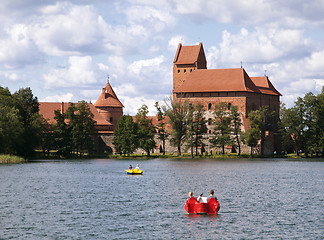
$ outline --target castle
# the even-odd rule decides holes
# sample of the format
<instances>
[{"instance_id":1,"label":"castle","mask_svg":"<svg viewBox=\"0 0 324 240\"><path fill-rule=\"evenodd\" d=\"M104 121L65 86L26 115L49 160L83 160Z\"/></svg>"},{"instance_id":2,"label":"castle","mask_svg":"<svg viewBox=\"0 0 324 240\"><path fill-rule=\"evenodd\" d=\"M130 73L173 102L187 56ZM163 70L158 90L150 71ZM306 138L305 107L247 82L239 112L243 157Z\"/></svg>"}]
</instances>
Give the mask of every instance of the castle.
<instances>
[{"instance_id":1,"label":"castle","mask_svg":"<svg viewBox=\"0 0 324 240\"><path fill-rule=\"evenodd\" d=\"M248 115L250 111L255 110L264 105L269 106L269 110L274 112L279 118L280 94L274 87L267 76L259 77L250 77L243 68L219 69L207 69L207 63L202 43L191 46L184 46L179 43L173 63L173 98L181 101L185 100L193 104L201 103L205 106L206 114L205 118L209 120L213 118L213 114L214 106L221 102L226 102L229 110L234 105L238 106L238 111L240 112L243 125L242 130L244 133L249 127ZM98 145L98 149L102 151L108 148L113 149L113 132L119 118L123 113L123 105L118 99L109 82L107 82L95 104L89 103L89 107L94 115L94 120L97 122L96 127L100 137ZM68 106L68 103L52 103L40 102L40 113L51 122L54 122L54 110L59 109L64 113L64 106ZM267 132L265 142L265 154L272 154L277 148L274 132ZM213 126L208 123L207 139L209 134L213 134ZM177 150L168 143L167 143L167 152L173 152ZM207 151L213 150L206 141ZM156 139L158 148L154 151L159 151L159 140ZM152 117L154 123L158 122L156 117Z\"/></svg>"}]
</instances>

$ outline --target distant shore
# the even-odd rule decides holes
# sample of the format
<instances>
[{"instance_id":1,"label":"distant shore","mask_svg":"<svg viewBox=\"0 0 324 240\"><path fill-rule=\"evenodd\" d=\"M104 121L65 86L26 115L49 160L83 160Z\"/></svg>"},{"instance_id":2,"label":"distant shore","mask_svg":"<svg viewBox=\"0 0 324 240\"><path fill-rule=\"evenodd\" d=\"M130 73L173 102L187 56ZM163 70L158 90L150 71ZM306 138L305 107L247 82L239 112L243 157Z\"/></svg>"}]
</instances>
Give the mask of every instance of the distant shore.
<instances>
[{"instance_id":1,"label":"distant shore","mask_svg":"<svg viewBox=\"0 0 324 240\"><path fill-rule=\"evenodd\" d=\"M305 157L303 153L299 156L296 154L281 155L267 156L262 157L257 155L252 157L248 154L244 154L238 155L239 154L202 155L194 156L194 158L191 158L190 154L185 153L178 157L176 154L164 154L166 155L158 154L152 154L148 157L147 155L143 154L139 154L121 155L117 154L113 155L99 154L94 155L76 156L69 158L62 158L56 155L44 156L39 155L31 160L30 161L37 160L69 160L106 159L126 160L130 159L147 160L157 158L165 159L186 160L209 159L222 160L226 161L232 159L252 160L273 159L299 160L306 161L324 161L324 158L314 156L312 157ZM21 157L12 155L8 155L0 154L0 164L10 164L25 163L29 161Z\"/></svg>"},{"instance_id":2,"label":"distant shore","mask_svg":"<svg viewBox=\"0 0 324 240\"><path fill-rule=\"evenodd\" d=\"M12 164L23 163L27 162L27 160L21 157L13 155L0 154L0 164Z\"/></svg>"}]
</instances>

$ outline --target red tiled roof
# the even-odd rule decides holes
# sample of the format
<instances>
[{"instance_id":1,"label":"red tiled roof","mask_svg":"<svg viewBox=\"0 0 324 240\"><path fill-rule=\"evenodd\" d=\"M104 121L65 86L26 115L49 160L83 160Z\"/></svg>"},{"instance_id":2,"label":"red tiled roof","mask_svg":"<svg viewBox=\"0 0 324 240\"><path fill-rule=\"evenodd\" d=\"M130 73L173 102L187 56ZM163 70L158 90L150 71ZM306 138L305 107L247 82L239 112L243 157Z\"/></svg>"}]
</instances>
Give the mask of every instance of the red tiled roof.
<instances>
[{"instance_id":1,"label":"red tiled roof","mask_svg":"<svg viewBox=\"0 0 324 240\"><path fill-rule=\"evenodd\" d=\"M206 69L196 70L187 75L187 78L184 83L174 90L175 93L188 92L220 92L239 91L260 92L243 68L237 68L235 69Z\"/></svg>"},{"instance_id":2,"label":"red tiled roof","mask_svg":"<svg viewBox=\"0 0 324 240\"><path fill-rule=\"evenodd\" d=\"M56 122L54 118L55 114L54 111L57 110L62 110L62 105L63 107L63 112L64 112L69 108L70 104L71 103L63 102L39 102L39 111L43 116L46 119L52 124ZM96 121L96 125L103 125L107 126L108 125L112 125L112 124L106 121L99 113L94 105L90 103L88 103L88 107L89 106L91 111L94 115L94 120ZM77 103L72 103L75 104Z\"/></svg>"},{"instance_id":3,"label":"red tiled roof","mask_svg":"<svg viewBox=\"0 0 324 240\"><path fill-rule=\"evenodd\" d=\"M101 93L94 105L97 107L124 107L117 97L111 86L108 82L104 88L103 88Z\"/></svg>"},{"instance_id":4,"label":"red tiled roof","mask_svg":"<svg viewBox=\"0 0 324 240\"><path fill-rule=\"evenodd\" d=\"M183 46L181 45L183 44L179 43L177 51L175 56L174 63L177 64L193 64L197 61L199 54L201 47L202 49L202 44L190 46Z\"/></svg>"},{"instance_id":5,"label":"red tiled roof","mask_svg":"<svg viewBox=\"0 0 324 240\"><path fill-rule=\"evenodd\" d=\"M263 76L265 77L251 77L251 79L254 83L259 89L263 94L276 95L282 96L280 92L277 91L268 78L269 77Z\"/></svg>"}]
</instances>

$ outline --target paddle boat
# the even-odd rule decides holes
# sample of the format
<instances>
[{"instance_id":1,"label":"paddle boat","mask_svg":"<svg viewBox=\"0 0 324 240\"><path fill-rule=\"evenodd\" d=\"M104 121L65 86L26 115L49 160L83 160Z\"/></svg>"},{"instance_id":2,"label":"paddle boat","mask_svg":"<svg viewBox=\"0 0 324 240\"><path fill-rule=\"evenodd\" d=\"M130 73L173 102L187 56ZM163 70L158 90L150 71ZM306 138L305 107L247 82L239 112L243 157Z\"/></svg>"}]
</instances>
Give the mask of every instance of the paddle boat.
<instances>
[{"instance_id":1,"label":"paddle boat","mask_svg":"<svg viewBox=\"0 0 324 240\"><path fill-rule=\"evenodd\" d=\"M185 206L184 207L186 211L190 214L216 214L220 209L220 205L218 201L213 197L208 200L208 203L207 201L207 197L201 197L201 198L200 202L196 202L198 201L193 197L190 197L186 202Z\"/></svg>"},{"instance_id":2,"label":"paddle boat","mask_svg":"<svg viewBox=\"0 0 324 240\"><path fill-rule=\"evenodd\" d=\"M131 169L127 169L126 171L126 169L124 170L128 173L126 174L135 175L140 175L144 172L142 170L135 168Z\"/></svg>"}]
</instances>

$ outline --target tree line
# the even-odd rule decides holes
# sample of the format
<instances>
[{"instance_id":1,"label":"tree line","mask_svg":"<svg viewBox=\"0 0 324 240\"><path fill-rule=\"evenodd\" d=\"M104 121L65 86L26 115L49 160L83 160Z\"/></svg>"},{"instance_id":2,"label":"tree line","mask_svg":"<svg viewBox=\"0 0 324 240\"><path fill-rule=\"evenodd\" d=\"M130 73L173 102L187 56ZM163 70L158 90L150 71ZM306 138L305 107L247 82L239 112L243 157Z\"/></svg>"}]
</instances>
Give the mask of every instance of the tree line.
<instances>
[{"instance_id":1,"label":"tree line","mask_svg":"<svg viewBox=\"0 0 324 240\"><path fill-rule=\"evenodd\" d=\"M130 115L123 115L118 122L114 135L114 146L119 153L128 155L140 148L144 150L148 156L152 150L157 146L154 137L156 133L162 144L161 149L162 153L165 154L165 143L168 138L172 146L176 147L178 156L182 155L182 148L184 145L187 150L190 149L191 157L199 155L198 150L200 148L202 152L208 141L212 147L220 148L223 155L227 146L231 146L236 149L239 155L241 154L241 145L246 142L251 148L251 154L253 148L257 146L259 138L261 141L261 155L263 152L264 139L263 138L265 131L270 130L273 125L276 121L274 113L270 113L266 106L254 111L250 112L249 116L251 128L245 133L241 132L242 124L240 113L237 106L232 106L225 102L221 102L215 106L212 119L205 119L205 110L203 104L193 104L186 101L173 100L171 96L162 107L158 102L155 105L157 112L157 124L153 124L152 119L147 116L148 112L148 107L144 104L138 111L134 120ZM207 125L213 125L213 131L207 135L208 128Z\"/></svg>"},{"instance_id":2,"label":"tree line","mask_svg":"<svg viewBox=\"0 0 324 240\"><path fill-rule=\"evenodd\" d=\"M35 149L42 149L44 153L53 150L57 151L57 154L67 157L76 154L93 151L93 138L96 134L95 125L92 114L88 105L85 101L81 101L76 105L71 103L69 107L65 113L61 113L59 110L55 111L55 124L50 124L39 112L39 103L37 97L34 96L30 88L22 88L12 94L8 88L4 88L0 86L0 154L4 154L17 155L26 158L32 158L35 154Z\"/></svg>"},{"instance_id":3,"label":"tree line","mask_svg":"<svg viewBox=\"0 0 324 240\"><path fill-rule=\"evenodd\" d=\"M119 121L115 132L114 145L118 153L130 154L140 148L146 151L147 155L156 147L154 136L156 133L162 144L161 150L165 155L165 143L167 139L170 140L171 145L177 148L177 153L180 157L183 146L190 150L191 156L199 155L198 148L204 149L206 142L212 147L220 148L223 155L227 146L231 146L236 149L238 154L241 155L241 147L243 143L249 146L251 150L250 155L256 149L261 156L265 155L265 141L266 137L269 132L276 134L276 139L278 147L276 154L297 153L298 156L302 151L307 156L315 154L316 156L323 155L324 137L324 87L322 92L316 96L312 93L307 93L303 98L299 97L295 102L293 107L287 109L282 103L280 110L280 117L274 112L269 111L269 106L263 106L256 110L249 112L248 116L250 127L244 132L241 131L242 125L241 116L237 106L229 106L228 103L221 102L214 107L212 119L205 119L205 108L200 104L193 105L187 101L174 100L171 96L162 107L158 102L155 105L157 112L157 124L153 125L152 120L147 116L148 112L147 107L145 104L139 109L135 119L127 115L122 116ZM213 125L212 132L207 134L207 125Z\"/></svg>"},{"instance_id":4,"label":"tree line","mask_svg":"<svg viewBox=\"0 0 324 240\"><path fill-rule=\"evenodd\" d=\"M290 153L295 152L298 156L302 151L307 156L314 155L323 157L324 135L324 87L319 95L308 93L303 97L299 97L291 108L287 108L282 104L280 110L280 119L264 105L257 110L248 113L250 127L244 134L241 130L242 122L237 106L230 106L224 102L217 104L213 110L213 118L205 119L205 108L200 104L192 104L186 101L173 100L171 96L161 107L157 101L155 105L157 112L157 123L153 123L153 118L148 116L148 107L144 104L138 111L135 117L124 115L119 118L114 134L114 146L118 153L129 154L140 148L149 156L156 145L154 138L156 134L161 142L160 150L165 154L165 147L167 140L178 150L176 154L181 155L183 146L190 150L192 157L199 154L198 149L204 149L206 142L209 142L210 146L219 148L224 155L226 146L233 146L241 155L241 147L243 143L251 147L251 151L258 146L260 154L264 155L265 136L267 131L275 131L279 134L283 153ZM28 159L34 155L36 149L40 149L48 155L52 149L59 155L65 157L87 153L94 150L94 140L97 134L94 118L86 101L81 101L77 104L70 103L69 108L63 113L59 110L55 111L55 124L50 124L39 112L39 101L33 94L30 88L22 88L11 94L8 88L0 87L0 153L18 155ZM212 132L208 132L208 141L206 141L208 125L213 125Z\"/></svg>"},{"instance_id":5,"label":"tree line","mask_svg":"<svg viewBox=\"0 0 324 240\"><path fill-rule=\"evenodd\" d=\"M287 153L292 152L296 152L298 157L302 151L307 156L313 155L317 156L321 155L323 158L324 146L324 86L320 94L316 95L310 92L303 97L298 97L291 108L286 108L283 103L281 107L281 120L282 142L283 150Z\"/></svg>"}]
</instances>

